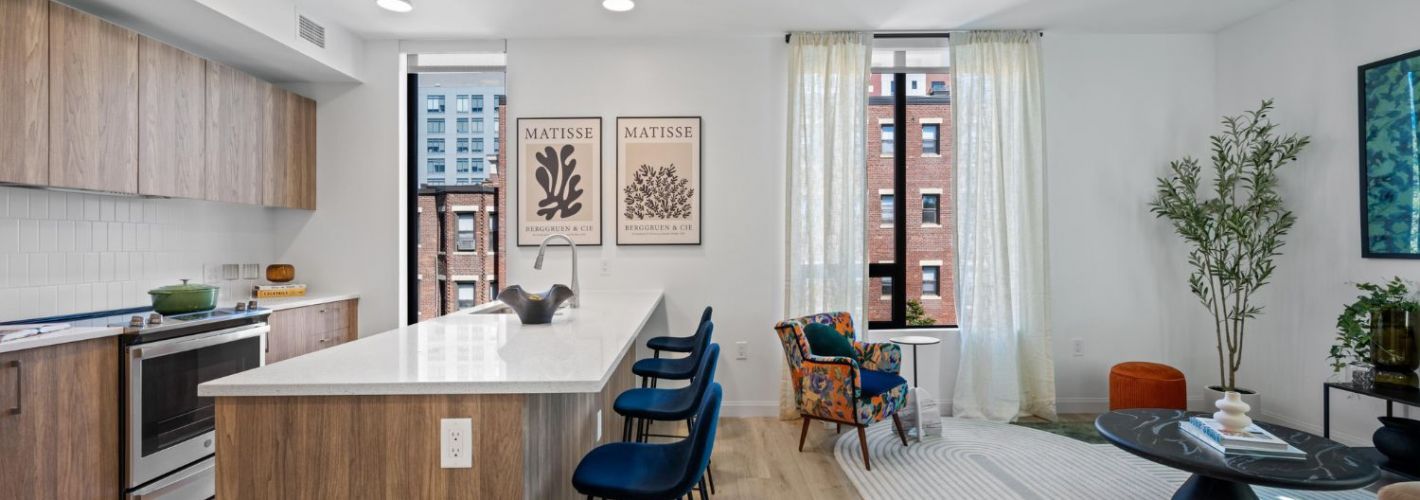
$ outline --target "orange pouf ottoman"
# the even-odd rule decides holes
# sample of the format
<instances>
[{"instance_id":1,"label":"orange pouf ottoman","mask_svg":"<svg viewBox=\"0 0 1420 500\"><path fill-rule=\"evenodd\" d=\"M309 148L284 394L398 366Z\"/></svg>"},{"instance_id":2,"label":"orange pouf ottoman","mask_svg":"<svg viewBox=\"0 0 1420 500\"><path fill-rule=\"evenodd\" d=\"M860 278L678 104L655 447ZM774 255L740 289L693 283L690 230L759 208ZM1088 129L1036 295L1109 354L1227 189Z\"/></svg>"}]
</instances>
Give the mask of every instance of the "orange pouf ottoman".
<instances>
[{"instance_id":1,"label":"orange pouf ottoman","mask_svg":"<svg viewBox=\"0 0 1420 500\"><path fill-rule=\"evenodd\" d=\"M1137 408L1156 408L1185 410L1187 386L1184 373L1168 365L1146 362L1124 362L1112 367L1109 377L1109 410Z\"/></svg>"}]
</instances>

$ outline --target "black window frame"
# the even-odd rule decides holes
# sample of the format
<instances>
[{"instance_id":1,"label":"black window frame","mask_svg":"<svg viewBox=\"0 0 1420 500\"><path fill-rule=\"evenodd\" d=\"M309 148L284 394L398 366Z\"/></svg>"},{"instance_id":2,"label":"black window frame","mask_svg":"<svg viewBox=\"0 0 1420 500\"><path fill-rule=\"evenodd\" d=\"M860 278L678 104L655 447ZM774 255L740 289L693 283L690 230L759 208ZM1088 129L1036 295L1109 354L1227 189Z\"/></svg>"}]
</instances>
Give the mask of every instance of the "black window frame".
<instances>
[{"instance_id":1,"label":"black window frame","mask_svg":"<svg viewBox=\"0 0 1420 500\"><path fill-rule=\"evenodd\" d=\"M928 224L940 226L941 194L937 193L923 193L921 202L922 208L922 222L924 225ZM935 200L929 210L927 199ZM929 212L932 215L930 222L928 219Z\"/></svg>"},{"instance_id":2,"label":"black window frame","mask_svg":"<svg viewBox=\"0 0 1420 500\"><path fill-rule=\"evenodd\" d=\"M929 155L940 156L941 128L941 123L922 123L922 155ZM930 128L935 131L931 143L931 151L928 150L927 131Z\"/></svg>"}]
</instances>

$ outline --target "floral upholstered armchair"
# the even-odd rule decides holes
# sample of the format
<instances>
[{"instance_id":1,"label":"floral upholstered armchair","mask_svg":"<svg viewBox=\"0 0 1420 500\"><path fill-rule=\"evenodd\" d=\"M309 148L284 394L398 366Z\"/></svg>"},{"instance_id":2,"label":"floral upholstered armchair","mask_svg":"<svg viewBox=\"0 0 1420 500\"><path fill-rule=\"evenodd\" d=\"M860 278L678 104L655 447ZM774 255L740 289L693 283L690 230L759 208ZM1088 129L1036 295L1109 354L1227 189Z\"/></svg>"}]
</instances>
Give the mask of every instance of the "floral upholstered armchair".
<instances>
[{"instance_id":1,"label":"floral upholstered armchair","mask_svg":"<svg viewBox=\"0 0 1420 500\"><path fill-rule=\"evenodd\" d=\"M865 465L870 471L865 434L865 426L891 417L903 444L908 444L896 412L906 404L909 388L905 379L898 375L902 356L900 346L888 343L856 342L851 315L846 312L816 314L780 322L775 327L786 354L798 410L804 419L799 448L801 452L810 420L817 419L857 427ZM852 343L856 356L852 358L813 355L803 329L812 322L830 325Z\"/></svg>"}]
</instances>

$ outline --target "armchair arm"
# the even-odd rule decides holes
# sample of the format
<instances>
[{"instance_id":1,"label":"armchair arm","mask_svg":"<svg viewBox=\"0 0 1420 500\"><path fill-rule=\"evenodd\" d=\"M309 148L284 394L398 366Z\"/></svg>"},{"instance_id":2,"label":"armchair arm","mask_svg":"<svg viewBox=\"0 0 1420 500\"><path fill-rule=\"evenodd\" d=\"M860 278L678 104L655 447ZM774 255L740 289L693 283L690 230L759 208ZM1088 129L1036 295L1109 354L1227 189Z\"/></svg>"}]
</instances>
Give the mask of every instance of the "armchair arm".
<instances>
[{"instance_id":1,"label":"armchair arm","mask_svg":"<svg viewBox=\"0 0 1420 500\"><path fill-rule=\"evenodd\" d=\"M802 411L811 415L846 422L853 422L861 383L857 362L847 357L829 357L809 355L802 365L802 373L800 401Z\"/></svg>"},{"instance_id":2,"label":"armchair arm","mask_svg":"<svg viewBox=\"0 0 1420 500\"><path fill-rule=\"evenodd\" d=\"M878 371L896 374L900 371L902 355L901 346L890 343L871 343L854 341L853 345L859 357L863 369Z\"/></svg>"}]
</instances>

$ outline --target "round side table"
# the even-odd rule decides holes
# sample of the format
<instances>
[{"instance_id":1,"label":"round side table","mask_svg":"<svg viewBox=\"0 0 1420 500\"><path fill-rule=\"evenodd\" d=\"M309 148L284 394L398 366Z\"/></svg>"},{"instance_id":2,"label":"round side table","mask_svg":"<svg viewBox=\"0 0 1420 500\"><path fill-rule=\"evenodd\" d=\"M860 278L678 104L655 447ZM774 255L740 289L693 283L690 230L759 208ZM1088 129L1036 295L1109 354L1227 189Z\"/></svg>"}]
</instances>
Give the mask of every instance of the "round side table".
<instances>
[{"instance_id":1,"label":"round side table","mask_svg":"<svg viewBox=\"0 0 1420 500\"><path fill-rule=\"evenodd\" d=\"M891 338L890 342L899 345L910 345L912 349L913 371L912 386L917 387L918 364L917 351L918 346L925 345L931 345L940 343L941 339L932 337L922 336L903 336Z\"/></svg>"}]
</instances>

